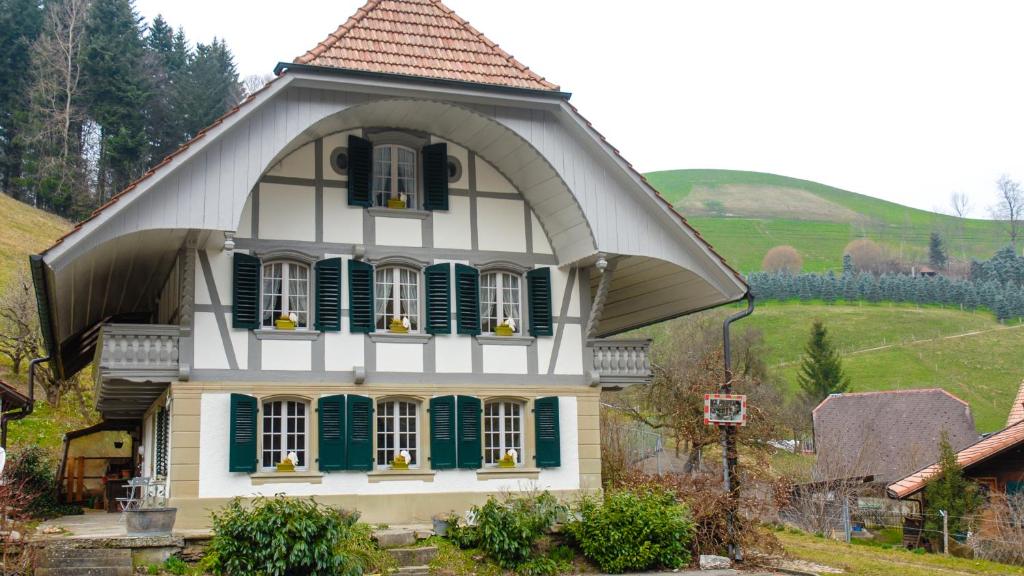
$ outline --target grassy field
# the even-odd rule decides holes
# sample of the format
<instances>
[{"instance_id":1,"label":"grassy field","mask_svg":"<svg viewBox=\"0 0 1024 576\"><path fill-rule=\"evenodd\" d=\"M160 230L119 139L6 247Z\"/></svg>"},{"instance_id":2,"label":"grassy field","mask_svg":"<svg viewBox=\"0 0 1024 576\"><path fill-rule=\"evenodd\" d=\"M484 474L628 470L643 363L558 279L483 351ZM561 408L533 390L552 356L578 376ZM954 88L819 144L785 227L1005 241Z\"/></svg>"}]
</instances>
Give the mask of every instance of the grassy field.
<instances>
[{"instance_id":1,"label":"grassy field","mask_svg":"<svg viewBox=\"0 0 1024 576\"><path fill-rule=\"evenodd\" d=\"M758 304L755 314L735 325L734 330L755 329L762 333L770 370L779 377L786 391L791 395L797 392L796 375L812 321L822 319L844 359L844 366L851 379L851 392L916 388L941 387L970 403L979 431L994 431L1002 428L1024 372L1018 360L1024 355L1024 325L999 325L989 313L907 305L874 304L854 305L826 305L821 303L770 302ZM734 309L727 308L715 313L723 316Z\"/></svg>"},{"instance_id":2,"label":"grassy field","mask_svg":"<svg viewBox=\"0 0 1024 576\"><path fill-rule=\"evenodd\" d=\"M764 173L721 170L676 170L646 174L649 180L739 271L748 272L760 269L761 260L770 247L785 244L793 245L802 253L806 270L817 271L840 268L843 247L854 238L867 237L886 245L896 255L907 261L926 259L929 235L935 230L944 236L951 255L961 258L987 258L1007 242L999 223L984 220L962 219L905 206L809 181Z\"/></svg>"},{"instance_id":3,"label":"grassy field","mask_svg":"<svg viewBox=\"0 0 1024 576\"><path fill-rule=\"evenodd\" d=\"M963 576L983 575L1000 576L1024 575L1024 567L1020 567L979 560L964 559L933 554L923 554L897 549L890 550L877 547L857 546L806 534L781 531L776 533L788 555L794 558L840 569L852 576L932 576L936 575Z\"/></svg>"},{"instance_id":4,"label":"grassy field","mask_svg":"<svg viewBox=\"0 0 1024 576\"><path fill-rule=\"evenodd\" d=\"M61 218L26 205L4 194L0 194L0 214L4 223L0 228L0 287L4 286L8 280L18 269L28 271L28 255L38 252L52 245L55 240L70 230L71 224Z\"/></svg>"}]
</instances>

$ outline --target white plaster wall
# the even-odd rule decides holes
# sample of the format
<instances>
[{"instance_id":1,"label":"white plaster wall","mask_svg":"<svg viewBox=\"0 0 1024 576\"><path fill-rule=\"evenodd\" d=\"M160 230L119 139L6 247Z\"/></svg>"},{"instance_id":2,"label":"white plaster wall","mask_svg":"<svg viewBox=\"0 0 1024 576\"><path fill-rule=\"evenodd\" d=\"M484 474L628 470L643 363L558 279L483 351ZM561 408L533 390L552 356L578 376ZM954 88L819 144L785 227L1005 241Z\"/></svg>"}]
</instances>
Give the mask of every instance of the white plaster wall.
<instances>
[{"instance_id":1,"label":"white plaster wall","mask_svg":"<svg viewBox=\"0 0 1024 576\"><path fill-rule=\"evenodd\" d=\"M583 373L582 362L582 327L578 324L565 324L562 328L563 330L559 353L555 366L555 374L578 375Z\"/></svg>"},{"instance_id":2,"label":"white plaster wall","mask_svg":"<svg viewBox=\"0 0 1024 576\"><path fill-rule=\"evenodd\" d=\"M360 244L364 242L363 218L364 209L360 207L350 207L347 203L347 191L343 189L325 187L323 191L323 238L325 242Z\"/></svg>"},{"instance_id":3,"label":"white plaster wall","mask_svg":"<svg viewBox=\"0 0 1024 576\"><path fill-rule=\"evenodd\" d=\"M312 341L278 340L264 340L261 345L262 352L261 361L261 369L268 370L307 371L311 370Z\"/></svg>"},{"instance_id":4,"label":"white plaster wall","mask_svg":"<svg viewBox=\"0 0 1024 576\"><path fill-rule=\"evenodd\" d=\"M339 132L323 137L323 175L325 179L336 180L342 180L347 179L347 175L342 175L337 173L332 169L330 157L332 151L338 147L348 148L348 135L362 136L362 130L350 130L352 131ZM314 174L311 170L310 175Z\"/></svg>"},{"instance_id":5,"label":"white plaster wall","mask_svg":"<svg viewBox=\"0 0 1024 576\"><path fill-rule=\"evenodd\" d=\"M363 334L354 334L347 332L329 332L324 335L325 341L325 370L330 371L352 371L354 366L361 366L365 365L364 348L365 338Z\"/></svg>"},{"instance_id":6,"label":"white plaster wall","mask_svg":"<svg viewBox=\"0 0 1024 576\"><path fill-rule=\"evenodd\" d=\"M457 181L448 183L451 188L468 189L469 185L468 175L469 171L468 157L468 153L466 149L458 145L443 139L436 136L431 136L431 143L439 143L443 142L447 143L447 154L456 158L460 163L462 167L462 172L460 177Z\"/></svg>"},{"instance_id":7,"label":"white plaster wall","mask_svg":"<svg viewBox=\"0 0 1024 576\"><path fill-rule=\"evenodd\" d=\"M449 196L449 211L433 211L433 223L434 247L441 248L471 249L471 235L470 202L469 197L459 196Z\"/></svg>"},{"instance_id":8,"label":"white plaster wall","mask_svg":"<svg viewBox=\"0 0 1024 576\"><path fill-rule=\"evenodd\" d=\"M262 183L257 186L260 196L259 219L259 238L264 239L298 240L311 241L315 240L315 189L311 187Z\"/></svg>"},{"instance_id":9,"label":"white plaster wall","mask_svg":"<svg viewBox=\"0 0 1024 576\"><path fill-rule=\"evenodd\" d=\"M556 319L561 313L566 286L569 275L569 268L564 269L552 266L551 268L552 288L552 307L553 313ZM568 316L580 316L580 307L578 286L579 274L577 274L576 280L571 288L568 312Z\"/></svg>"},{"instance_id":10,"label":"white plaster wall","mask_svg":"<svg viewBox=\"0 0 1024 576\"><path fill-rule=\"evenodd\" d=\"M478 191L518 194L518 192L509 181L502 176L495 168L481 158L476 157L476 187Z\"/></svg>"},{"instance_id":11,"label":"white plaster wall","mask_svg":"<svg viewBox=\"0 0 1024 576\"><path fill-rule=\"evenodd\" d=\"M314 160L315 156L315 146L312 141L287 156L268 170L267 174L278 176L292 177L297 178L312 178L314 174L315 168Z\"/></svg>"},{"instance_id":12,"label":"white plaster wall","mask_svg":"<svg viewBox=\"0 0 1024 576\"><path fill-rule=\"evenodd\" d=\"M236 238L251 238L252 236L251 224L252 220L252 195L249 195L243 207L239 223L238 224L236 232Z\"/></svg>"},{"instance_id":13,"label":"white plaster wall","mask_svg":"<svg viewBox=\"0 0 1024 576\"><path fill-rule=\"evenodd\" d=\"M528 370L527 361L527 347L523 346L495 345L483 345L482 349L483 371L487 373L516 374L526 374Z\"/></svg>"},{"instance_id":14,"label":"white plaster wall","mask_svg":"<svg viewBox=\"0 0 1024 576\"><path fill-rule=\"evenodd\" d=\"M376 244L384 246L395 246L418 247L422 246L422 221L417 219L382 217L375 217Z\"/></svg>"},{"instance_id":15,"label":"white plaster wall","mask_svg":"<svg viewBox=\"0 0 1024 576\"><path fill-rule=\"evenodd\" d=\"M383 372L408 372L419 373L423 371L423 344L415 343L403 343L381 342L376 344L376 370Z\"/></svg>"},{"instance_id":16,"label":"white plaster wall","mask_svg":"<svg viewBox=\"0 0 1024 576\"><path fill-rule=\"evenodd\" d=\"M545 232L532 209L530 215L531 219L532 245L534 253L549 254L553 254L553 250Z\"/></svg>"},{"instance_id":17,"label":"white plaster wall","mask_svg":"<svg viewBox=\"0 0 1024 576\"><path fill-rule=\"evenodd\" d=\"M207 250L206 255L210 263L211 271L221 305L229 306L232 304L232 254L218 250ZM196 271L195 276L195 298L197 304L213 304L208 287L208 283L198 256L195 260Z\"/></svg>"},{"instance_id":18,"label":"white plaster wall","mask_svg":"<svg viewBox=\"0 0 1024 576\"><path fill-rule=\"evenodd\" d=\"M526 252L526 238L524 209L522 200L515 199L477 198L477 205L478 245L481 250L489 250L513 252Z\"/></svg>"},{"instance_id":19,"label":"white plaster wall","mask_svg":"<svg viewBox=\"0 0 1024 576\"><path fill-rule=\"evenodd\" d=\"M461 335L454 334L450 335L434 335L435 349L435 365L437 373L472 373L472 349L473 341L472 337Z\"/></svg>"},{"instance_id":20,"label":"white plaster wall","mask_svg":"<svg viewBox=\"0 0 1024 576\"><path fill-rule=\"evenodd\" d=\"M194 357L194 368L201 369L228 369L229 366L217 323L216 316L213 312L195 312L194 317L195 326L194 331L195 344Z\"/></svg>"},{"instance_id":21,"label":"white plaster wall","mask_svg":"<svg viewBox=\"0 0 1024 576\"><path fill-rule=\"evenodd\" d=\"M301 484L287 483L252 486L247 473L231 473L226 470L229 459L230 393L203 393L201 400L200 433L203 440L200 446L199 471L199 498L226 498L238 496L286 494L292 496L304 496L338 494L360 494L371 495L472 492L516 492L534 489L553 490L579 490L578 411L576 397L559 397L561 447L561 467L541 470L538 481L510 479L478 480L474 470L437 471L434 482L412 481L394 481L370 483L366 472L337 472L325 474L321 484Z\"/></svg>"},{"instance_id":22,"label":"white plaster wall","mask_svg":"<svg viewBox=\"0 0 1024 576\"><path fill-rule=\"evenodd\" d=\"M540 337L536 339L538 355L538 370L540 374L547 374L554 345L554 337ZM557 323L555 327L557 330Z\"/></svg>"}]
</instances>

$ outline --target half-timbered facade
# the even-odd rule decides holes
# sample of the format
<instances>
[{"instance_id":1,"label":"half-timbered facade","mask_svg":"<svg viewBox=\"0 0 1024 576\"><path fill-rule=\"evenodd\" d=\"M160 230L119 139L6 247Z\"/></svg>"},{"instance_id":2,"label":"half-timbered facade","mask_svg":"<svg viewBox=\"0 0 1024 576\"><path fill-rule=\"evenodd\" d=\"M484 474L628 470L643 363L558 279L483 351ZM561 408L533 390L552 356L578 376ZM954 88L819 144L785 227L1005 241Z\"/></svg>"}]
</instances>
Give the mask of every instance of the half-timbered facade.
<instances>
[{"instance_id":1,"label":"half-timbered facade","mask_svg":"<svg viewBox=\"0 0 1024 576\"><path fill-rule=\"evenodd\" d=\"M209 510L236 496L267 494L307 495L360 510L369 522L404 522L465 508L493 493L537 487L564 494L600 488L599 391L649 380L648 342L611 335L740 299L747 293L743 282L569 104L569 96L516 61L436 0L372 0L328 38L293 63L278 65L277 78L123 192L32 263L47 344L56 367L69 375L93 362L99 409L107 419L138 420L141 474L165 479L181 527L205 525ZM295 468L280 465L291 454Z\"/></svg>"}]
</instances>

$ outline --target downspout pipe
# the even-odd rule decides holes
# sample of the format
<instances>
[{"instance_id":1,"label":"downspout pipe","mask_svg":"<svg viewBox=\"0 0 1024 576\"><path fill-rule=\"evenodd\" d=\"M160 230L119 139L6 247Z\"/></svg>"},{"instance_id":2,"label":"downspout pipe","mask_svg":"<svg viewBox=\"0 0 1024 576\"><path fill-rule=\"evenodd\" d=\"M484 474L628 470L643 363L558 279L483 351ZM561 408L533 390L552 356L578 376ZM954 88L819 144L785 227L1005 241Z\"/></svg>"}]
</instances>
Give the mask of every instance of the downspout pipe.
<instances>
[{"instance_id":1,"label":"downspout pipe","mask_svg":"<svg viewBox=\"0 0 1024 576\"><path fill-rule=\"evenodd\" d=\"M736 442L736 436L737 430L735 426L721 426L721 437L723 461L723 482L729 501L729 508L727 518L728 544L729 556L737 562L743 561L742 552L739 545L735 527L739 504L739 483L737 475L738 461L738 452ZM751 315L755 308L754 296L748 291L744 298L748 303L746 309L730 316L723 322L723 341L724 381L720 389L721 394L732 394L732 383L733 377L731 359L731 349L730 328L733 323Z\"/></svg>"},{"instance_id":2,"label":"downspout pipe","mask_svg":"<svg viewBox=\"0 0 1024 576\"><path fill-rule=\"evenodd\" d=\"M33 412L35 400L34 396L35 380L35 371L38 364L49 361L51 357L47 356L32 359L29 363L28 393L29 403L15 412L0 415L0 447L6 449L7 443L7 430L9 422L20 420L28 416Z\"/></svg>"}]
</instances>

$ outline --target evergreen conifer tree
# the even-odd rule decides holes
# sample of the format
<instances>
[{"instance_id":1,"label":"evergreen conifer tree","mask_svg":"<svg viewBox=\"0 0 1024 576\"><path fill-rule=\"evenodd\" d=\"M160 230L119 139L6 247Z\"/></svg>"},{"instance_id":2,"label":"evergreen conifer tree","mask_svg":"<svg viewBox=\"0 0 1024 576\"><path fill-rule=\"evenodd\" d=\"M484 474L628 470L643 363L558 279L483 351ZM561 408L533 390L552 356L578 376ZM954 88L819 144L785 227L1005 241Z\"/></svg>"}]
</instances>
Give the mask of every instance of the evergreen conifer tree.
<instances>
[{"instance_id":1,"label":"evergreen conifer tree","mask_svg":"<svg viewBox=\"0 0 1024 576\"><path fill-rule=\"evenodd\" d=\"M969 527L968 518L983 504L983 499L975 483L965 478L955 452L949 442L947 433L943 431L940 442L939 473L929 481L925 489L924 497L928 512L924 528L941 538L943 527L943 520L939 513L940 509L948 514L948 530L951 538L955 535L965 533Z\"/></svg>"},{"instance_id":2,"label":"evergreen conifer tree","mask_svg":"<svg viewBox=\"0 0 1024 576\"><path fill-rule=\"evenodd\" d=\"M832 394L845 392L849 387L850 383L849 378L843 371L841 358L831 341L826 328L820 320L815 320L812 326L810 337L805 347L803 359L797 375L797 381L805 398L814 405Z\"/></svg>"},{"instance_id":3,"label":"evergreen conifer tree","mask_svg":"<svg viewBox=\"0 0 1024 576\"><path fill-rule=\"evenodd\" d=\"M842 266L842 273L845 278L854 274L854 266L853 259L851 254L848 253L843 255Z\"/></svg>"},{"instance_id":4,"label":"evergreen conifer tree","mask_svg":"<svg viewBox=\"0 0 1024 576\"><path fill-rule=\"evenodd\" d=\"M43 22L43 6L38 0L0 0L0 191L18 195L13 183L20 174L22 158L22 150L17 135L21 120L17 117L26 113L29 103L30 76L28 72L32 44L41 33Z\"/></svg>"},{"instance_id":5,"label":"evergreen conifer tree","mask_svg":"<svg viewBox=\"0 0 1024 576\"><path fill-rule=\"evenodd\" d=\"M937 232L932 232L930 237L929 248L929 261L932 267L939 269L945 269L948 262L948 258L941 235Z\"/></svg>"}]
</instances>

